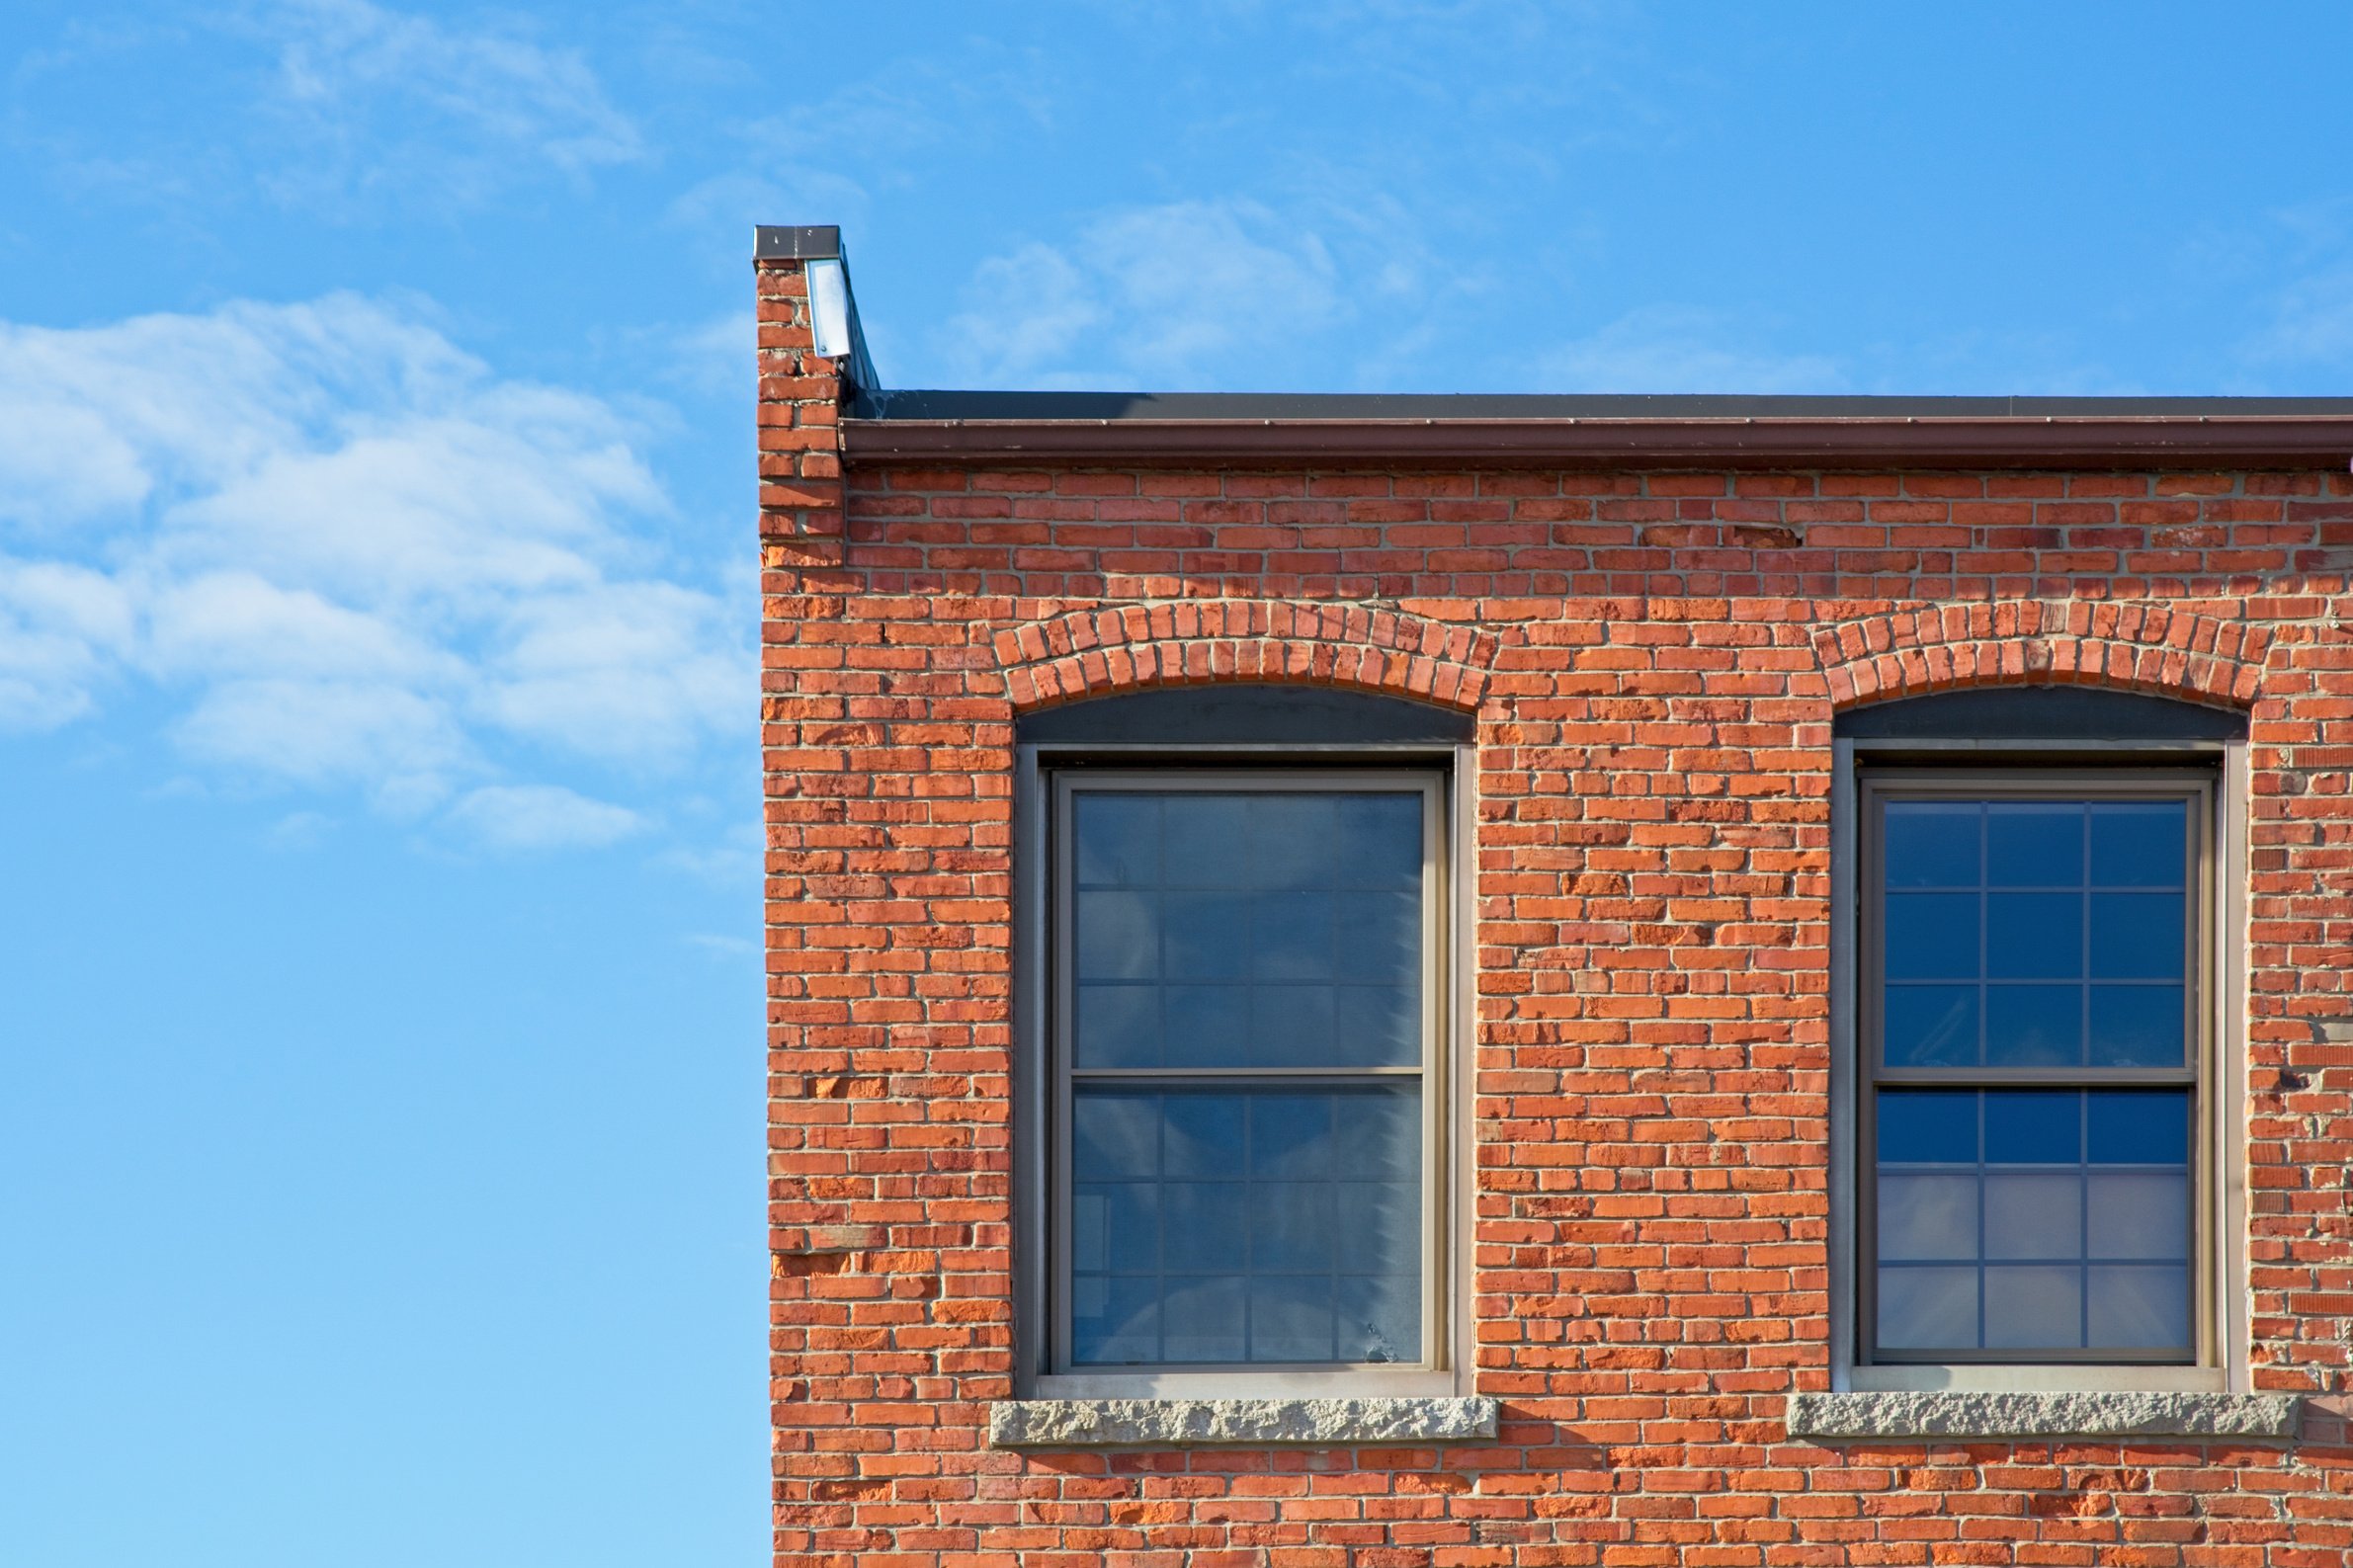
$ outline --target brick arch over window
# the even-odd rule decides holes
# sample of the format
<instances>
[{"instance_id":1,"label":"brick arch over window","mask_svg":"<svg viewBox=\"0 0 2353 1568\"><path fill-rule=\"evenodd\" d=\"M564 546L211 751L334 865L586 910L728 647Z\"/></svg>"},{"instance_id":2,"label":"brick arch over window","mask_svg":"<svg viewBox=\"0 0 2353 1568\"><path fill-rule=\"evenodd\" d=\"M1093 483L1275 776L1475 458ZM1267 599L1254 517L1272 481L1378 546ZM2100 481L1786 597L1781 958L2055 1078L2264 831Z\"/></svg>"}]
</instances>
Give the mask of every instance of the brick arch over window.
<instances>
[{"instance_id":1,"label":"brick arch over window","mask_svg":"<svg viewBox=\"0 0 2353 1568\"><path fill-rule=\"evenodd\" d=\"M1307 681L1474 708L1483 698L1500 638L1492 632L1361 606L1306 605L1262 601L1222 600L1081 610L996 635L993 644L1015 707L1040 706L1140 686L1278 679Z\"/></svg>"},{"instance_id":2,"label":"brick arch over window","mask_svg":"<svg viewBox=\"0 0 2353 1568\"><path fill-rule=\"evenodd\" d=\"M2268 629L2180 608L2077 602L2018 601L1874 613L1822 625L1812 633L1832 702L1840 706L1959 688L2026 680L2090 684L2244 706L2257 697L2272 635Z\"/></svg>"}]
</instances>

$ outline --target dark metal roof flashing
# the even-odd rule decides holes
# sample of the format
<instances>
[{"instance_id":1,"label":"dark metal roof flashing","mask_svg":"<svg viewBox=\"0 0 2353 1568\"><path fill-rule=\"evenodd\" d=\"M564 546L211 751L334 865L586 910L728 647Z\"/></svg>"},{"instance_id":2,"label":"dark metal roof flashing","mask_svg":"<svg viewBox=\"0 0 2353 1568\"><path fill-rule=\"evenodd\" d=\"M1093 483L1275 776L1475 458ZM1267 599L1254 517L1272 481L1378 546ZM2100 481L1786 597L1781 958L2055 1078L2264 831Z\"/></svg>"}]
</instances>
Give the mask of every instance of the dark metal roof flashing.
<instances>
[{"instance_id":1,"label":"dark metal roof flashing","mask_svg":"<svg viewBox=\"0 0 2353 1568\"><path fill-rule=\"evenodd\" d=\"M841 267L844 296L847 306L851 350L842 368L854 400L882 395L864 334L849 274L849 264L838 225L755 225L754 262L773 260L838 261Z\"/></svg>"}]
</instances>

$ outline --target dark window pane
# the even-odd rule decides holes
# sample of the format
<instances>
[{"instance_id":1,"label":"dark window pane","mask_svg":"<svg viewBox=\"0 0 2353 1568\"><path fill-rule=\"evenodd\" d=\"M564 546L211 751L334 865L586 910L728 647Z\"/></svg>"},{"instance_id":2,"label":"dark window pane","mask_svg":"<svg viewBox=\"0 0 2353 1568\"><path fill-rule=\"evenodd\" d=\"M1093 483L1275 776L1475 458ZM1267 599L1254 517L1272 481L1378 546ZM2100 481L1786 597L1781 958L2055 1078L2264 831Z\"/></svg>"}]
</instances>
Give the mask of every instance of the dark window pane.
<instances>
[{"instance_id":1,"label":"dark window pane","mask_svg":"<svg viewBox=\"0 0 2353 1568\"><path fill-rule=\"evenodd\" d=\"M1338 1280L1336 1314L1338 1321L1337 1359L1344 1362L1404 1362L1420 1360L1420 1296L1418 1276L1410 1275L1344 1276Z\"/></svg>"},{"instance_id":2,"label":"dark window pane","mask_svg":"<svg viewBox=\"0 0 2353 1568\"><path fill-rule=\"evenodd\" d=\"M1394 1270L1417 1257L1421 1234L1420 1188L1410 1180L1341 1182L1332 1186L1338 1212L1335 1233L1338 1269L1344 1274Z\"/></svg>"},{"instance_id":3,"label":"dark window pane","mask_svg":"<svg viewBox=\"0 0 2353 1568\"><path fill-rule=\"evenodd\" d=\"M1162 972L1169 977L1200 980L1238 978L1247 974L1253 938L1249 895L1218 891L1172 891L1163 895L1164 940Z\"/></svg>"},{"instance_id":4,"label":"dark window pane","mask_svg":"<svg viewBox=\"0 0 2353 1568\"><path fill-rule=\"evenodd\" d=\"M1252 796L1215 793L1174 792L1164 797L1165 880L1168 886L1240 888L1251 885L1249 824Z\"/></svg>"},{"instance_id":5,"label":"dark window pane","mask_svg":"<svg viewBox=\"0 0 2353 1568\"><path fill-rule=\"evenodd\" d=\"M1160 1224L1157 1208L1158 1190L1148 1181L1074 1186L1072 1199L1072 1268L1083 1273L1152 1273L1158 1269Z\"/></svg>"},{"instance_id":6,"label":"dark window pane","mask_svg":"<svg viewBox=\"0 0 2353 1568\"><path fill-rule=\"evenodd\" d=\"M2094 1266L2088 1270L2088 1339L2093 1347L2118 1350L2189 1350L2189 1272L2185 1265L2155 1267Z\"/></svg>"},{"instance_id":7,"label":"dark window pane","mask_svg":"<svg viewBox=\"0 0 2353 1568\"><path fill-rule=\"evenodd\" d=\"M1336 1058L1334 989L1319 985L1257 986L1252 993L1251 1063L1266 1066L1307 1066L1331 1064Z\"/></svg>"},{"instance_id":8,"label":"dark window pane","mask_svg":"<svg viewBox=\"0 0 2353 1568\"><path fill-rule=\"evenodd\" d=\"M1977 1095L1970 1092L1883 1090L1877 1098L1878 1160L1883 1163L1975 1163L1977 1156Z\"/></svg>"},{"instance_id":9,"label":"dark window pane","mask_svg":"<svg viewBox=\"0 0 2353 1568\"><path fill-rule=\"evenodd\" d=\"M1989 985L1986 990L1986 1062L2001 1066L2038 1066L2076 1065L2082 1061L2082 988L2073 984L2003 985Z\"/></svg>"},{"instance_id":10,"label":"dark window pane","mask_svg":"<svg viewBox=\"0 0 2353 1568\"><path fill-rule=\"evenodd\" d=\"M1247 1062L1250 1022L1250 992L1246 987L1230 985L1172 985L1165 988L1163 1006L1166 1065L1186 1067L1242 1065ZM1081 1065L1095 1065L1081 1056Z\"/></svg>"},{"instance_id":11,"label":"dark window pane","mask_svg":"<svg viewBox=\"0 0 2353 1568\"><path fill-rule=\"evenodd\" d=\"M1081 793L1072 798L1077 881L1081 886L1149 885L1158 881L1160 858L1160 801L1157 796L1105 793Z\"/></svg>"},{"instance_id":12,"label":"dark window pane","mask_svg":"<svg viewBox=\"0 0 2353 1568\"><path fill-rule=\"evenodd\" d=\"M1073 1362L1080 1364L1133 1364L1160 1360L1158 1281L1153 1278L1093 1277L1081 1276L1073 1279L1071 1326Z\"/></svg>"},{"instance_id":13,"label":"dark window pane","mask_svg":"<svg viewBox=\"0 0 2353 1568\"><path fill-rule=\"evenodd\" d=\"M1994 887L2045 887L2081 885L2084 866L2083 806L2072 803L2025 802L1994 802L1987 805L1987 883Z\"/></svg>"},{"instance_id":14,"label":"dark window pane","mask_svg":"<svg viewBox=\"0 0 2353 1568\"><path fill-rule=\"evenodd\" d=\"M2071 979L2082 974L2082 937L2083 899L2080 893L1989 893L1986 903L1986 973L1989 979Z\"/></svg>"},{"instance_id":15,"label":"dark window pane","mask_svg":"<svg viewBox=\"0 0 2353 1568\"><path fill-rule=\"evenodd\" d=\"M1961 979L1976 977L1979 971L1978 899L1975 894L1889 893L1886 898L1885 967L1889 979Z\"/></svg>"},{"instance_id":16,"label":"dark window pane","mask_svg":"<svg viewBox=\"0 0 2353 1568\"><path fill-rule=\"evenodd\" d=\"M1988 1164L2075 1164L2081 1159L2081 1095L2076 1091L2003 1090L1984 1093L1985 1158Z\"/></svg>"},{"instance_id":17,"label":"dark window pane","mask_svg":"<svg viewBox=\"0 0 2353 1568\"><path fill-rule=\"evenodd\" d=\"M2178 985L2095 985L2090 988L2090 1063L2095 1066L2183 1066L2187 1049L2184 988Z\"/></svg>"},{"instance_id":18,"label":"dark window pane","mask_svg":"<svg viewBox=\"0 0 2353 1568\"><path fill-rule=\"evenodd\" d=\"M2082 1346L2082 1283L2080 1267L2064 1266L1987 1267L1984 1272L1984 1347L2006 1349L2073 1349Z\"/></svg>"},{"instance_id":19,"label":"dark window pane","mask_svg":"<svg viewBox=\"0 0 2353 1568\"><path fill-rule=\"evenodd\" d=\"M1892 1350L1925 1350L1975 1348L1977 1343L1977 1275L1975 1267L1913 1267L1881 1268L1878 1275L1878 1344Z\"/></svg>"},{"instance_id":20,"label":"dark window pane","mask_svg":"<svg viewBox=\"0 0 2353 1568\"><path fill-rule=\"evenodd\" d=\"M1409 983L1419 972L1421 946L1421 904L1414 892L1383 892L1351 891L1336 895L1337 943L1337 972L1343 978L1381 982L1393 985Z\"/></svg>"},{"instance_id":21,"label":"dark window pane","mask_svg":"<svg viewBox=\"0 0 2353 1568\"><path fill-rule=\"evenodd\" d=\"M1421 1056L1419 989L1357 985L1338 988L1336 1030L1332 1060L1343 1066L1410 1066Z\"/></svg>"},{"instance_id":22,"label":"dark window pane","mask_svg":"<svg viewBox=\"0 0 2353 1568\"><path fill-rule=\"evenodd\" d=\"M1249 919L1250 974L1261 980L1329 980L1336 972L1337 946L1334 895L1324 891L1292 891L1258 894L1252 899Z\"/></svg>"},{"instance_id":23,"label":"dark window pane","mask_svg":"<svg viewBox=\"0 0 2353 1568\"><path fill-rule=\"evenodd\" d=\"M1385 1177L1417 1182L1420 1170L1421 1099L1418 1084L1344 1092L1335 1096L1336 1127L1335 1172L1342 1177Z\"/></svg>"},{"instance_id":24,"label":"dark window pane","mask_svg":"<svg viewBox=\"0 0 2353 1568\"><path fill-rule=\"evenodd\" d=\"M1161 1309L1165 1359L1172 1362L1238 1362L1246 1357L1244 1280L1236 1278L1169 1279Z\"/></svg>"},{"instance_id":25,"label":"dark window pane","mask_svg":"<svg viewBox=\"0 0 2353 1568\"><path fill-rule=\"evenodd\" d=\"M1166 1227L1162 1267L1171 1274L1205 1274L1234 1271L1239 1261L1239 1248L1246 1231L1250 1188L1238 1181L1169 1184L1162 1189Z\"/></svg>"},{"instance_id":26,"label":"dark window pane","mask_svg":"<svg viewBox=\"0 0 2353 1568\"><path fill-rule=\"evenodd\" d=\"M1980 806L1973 802L1891 801L1885 806L1886 883L1890 888L1922 887L1975 887L1980 880Z\"/></svg>"},{"instance_id":27,"label":"dark window pane","mask_svg":"<svg viewBox=\"0 0 2353 1568\"><path fill-rule=\"evenodd\" d=\"M1129 1177L1149 1178L1159 1170L1159 1100L1154 1094L1083 1092L1076 1095L1072 1111L1072 1172L1075 1181L1086 1183Z\"/></svg>"},{"instance_id":28,"label":"dark window pane","mask_svg":"<svg viewBox=\"0 0 2353 1568\"><path fill-rule=\"evenodd\" d=\"M1335 1359L1335 1279L1327 1276L1259 1276L1250 1279L1248 1359L1254 1362L1328 1362Z\"/></svg>"},{"instance_id":29,"label":"dark window pane","mask_svg":"<svg viewBox=\"0 0 2353 1568\"><path fill-rule=\"evenodd\" d=\"M2179 800L2157 802L2095 802L2091 804L2091 879L2094 885L2134 887L2182 888L2187 855L2187 803Z\"/></svg>"},{"instance_id":30,"label":"dark window pane","mask_svg":"<svg viewBox=\"0 0 2353 1568\"><path fill-rule=\"evenodd\" d=\"M1081 891L1077 895L1074 916L1077 976L1083 979L1131 979L1155 977L1159 969L1159 925L1157 895L1151 891Z\"/></svg>"},{"instance_id":31,"label":"dark window pane","mask_svg":"<svg viewBox=\"0 0 2353 1568\"><path fill-rule=\"evenodd\" d=\"M1974 1065L1978 1061L1978 991L1975 985L1939 985L1895 984L1885 989L1885 1061L1891 1066L1939 1066Z\"/></svg>"},{"instance_id":32,"label":"dark window pane","mask_svg":"<svg viewBox=\"0 0 2353 1568\"><path fill-rule=\"evenodd\" d=\"M1336 884L1338 802L1331 794L1269 794L1251 797L1249 819L1249 869L1255 886L1272 889L1328 888Z\"/></svg>"},{"instance_id":33,"label":"dark window pane","mask_svg":"<svg viewBox=\"0 0 2353 1568\"><path fill-rule=\"evenodd\" d=\"M2094 893L2091 897L2091 974L2097 978L2174 979L2183 976L2185 959L2184 897L2178 893Z\"/></svg>"},{"instance_id":34,"label":"dark window pane","mask_svg":"<svg viewBox=\"0 0 2353 1568\"><path fill-rule=\"evenodd\" d=\"M1419 794L1344 794L1338 797L1335 886L1403 893L1418 898L1422 868L1423 801Z\"/></svg>"},{"instance_id":35,"label":"dark window pane","mask_svg":"<svg viewBox=\"0 0 2353 1568\"><path fill-rule=\"evenodd\" d=\"M2096 1091L2089 1094L2088 1117L2089 1159L2093 1164L2187 1164L2189 1147L2188 1092L2184 1090Z\"/></svg>"},{"instance_id":36,"label":"dark window pane","mask_svg":"<svg viewBox=\"0 0 2353 1568\"><path fill-rule=\"evenodd\" d=\"M1331 1274L1337 1263L1335 1187L1329 1182L1257 1182L1249 1188L1248 1268L1253 1275L1284 1274Z\"/></svg>"},{"instance_id":37,"label":"dark window pane","mask_svg":"<svg viewBox=\"0 0 2353 1568\"><path fill-rule=\"evenodd\" d=\"M1319 1179L1331 1175L1335 1160L1334 1097L1328 1094L1266 1093L1253 1097L1249 1140L1248 1169L1253 1179Z\"/></svg>"},{"instance_id":38,"label":"dark window pane","mask_svg":"<svg viewBox=\"0 0 2353 1568\"><path fill-rule=\"evenodd\" d=\"M1147 984L1083 984L1077 987L1074 1032L1075 1062L1084 1067L1119 1067L1156 1065L1161 1061L1161 1025L1158 988Z\"/></svg>"},{"instance_id":39,"label":"dark window pane","mask_svg":"<svg viewBox=\"0 0 2353 1568\"><path fill-rule=\"evenodd\" d=\"M1230 1178L1243 1169L1247 1098L1237 1093L1179 1093L1166 1096L1164 1171L1171 1176Z\"/></svg>"}]
</instances>

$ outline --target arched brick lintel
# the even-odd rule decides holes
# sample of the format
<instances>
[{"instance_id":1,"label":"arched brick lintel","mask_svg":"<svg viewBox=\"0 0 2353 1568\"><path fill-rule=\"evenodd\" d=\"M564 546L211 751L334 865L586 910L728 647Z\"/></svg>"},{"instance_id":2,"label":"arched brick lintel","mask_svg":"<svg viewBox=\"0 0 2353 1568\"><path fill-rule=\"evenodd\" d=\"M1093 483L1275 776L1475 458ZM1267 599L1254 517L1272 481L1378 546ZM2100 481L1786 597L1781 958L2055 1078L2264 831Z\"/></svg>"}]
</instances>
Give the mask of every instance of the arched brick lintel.
<instances>
[{"instance_id":1,"label":"arched brick lintel","mask_svg":"<svg viewBox=\"0 0 2353 1568\"><path fill-rule=\"evenodd\" d=\"M1253 600L1221 600L1078 610L996 634L993 645L1014 706L1022 710L1143 687L1229 681L1299 681L1402 696L1474 711L1483 698L1500 639L1493 632L1362 606L1298 604Z\"/></svg>"},{"instance_id":2,"label":"arched brick lintel","mask_svg":"<svg viewBox=\"0 0 2353 1568\"><path fill-rule=\"evenodd\" d=\"M2180 608L2107 603L2015 601L1897 610L1864 615L1819 626L1812 635L1832 704L1841 707L1966 687L2028 681L2096 685L2244 708L2256 700L2272 634L2267 628Z\"/></svg>"}]
</instances>

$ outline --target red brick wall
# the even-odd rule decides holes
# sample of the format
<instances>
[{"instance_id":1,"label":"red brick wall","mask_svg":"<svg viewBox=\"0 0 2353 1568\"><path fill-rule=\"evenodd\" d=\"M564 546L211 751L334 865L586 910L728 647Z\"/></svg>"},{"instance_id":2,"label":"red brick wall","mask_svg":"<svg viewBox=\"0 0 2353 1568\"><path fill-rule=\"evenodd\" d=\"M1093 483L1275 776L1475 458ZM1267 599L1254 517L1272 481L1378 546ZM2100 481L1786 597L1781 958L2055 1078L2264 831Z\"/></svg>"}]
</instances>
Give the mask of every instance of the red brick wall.
<instances>
[{"instance_id":1,"label":"red brick wall","mask_svg":"<svg viewBox=\"0 0 2353 1568\"><path fill-rule=\"evenodd\" d=\"M2344 474L1372 473L858 469L833 477L831 367L806 357L794 265L764 268L762 435L776 1536L779 1561L1222 1565L1946 1563L2344 1565L2353 1555L2353 1459L2343 1422L2353 1342L2353 485ZM1163 682L1271 677L1418 695L1477 713L1475 1061L1475 1390L1504 1401L1498 1441L1433 1449L1007 1453L984 1445L985 1404L1012 1393L1008 970L1013 714L1025 706ZM1833 709L1881 695L2035 677L2232 701L2252 712L2247 1143L2255 1385L2315 1395L2299 1444L2068 1442L1810 1444L1784 1438L1782 1396L1827 1386L1828 808Z\"/></svg>"}]
</instances>

